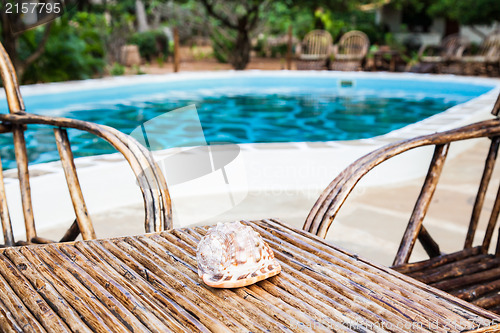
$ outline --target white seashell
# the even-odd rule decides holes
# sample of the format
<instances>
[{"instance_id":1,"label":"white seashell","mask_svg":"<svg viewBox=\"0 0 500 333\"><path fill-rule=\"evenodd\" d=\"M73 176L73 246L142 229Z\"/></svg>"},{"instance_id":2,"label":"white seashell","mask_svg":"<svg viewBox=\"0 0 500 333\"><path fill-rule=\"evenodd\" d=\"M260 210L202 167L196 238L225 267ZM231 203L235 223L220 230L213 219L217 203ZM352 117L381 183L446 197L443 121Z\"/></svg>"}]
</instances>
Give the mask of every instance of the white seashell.
<instances>
[{"instance_id":1,"label":"white seashell","mask_svg":"<svg viewBox=\"0 0 500 333\"><path fill-rule=\"evenodd\" d=\"M281 271L281 266L274 257L273 251L257 232L254 231L250 226L246 226L239 222L231 222L229 223L220 223L216 226L210 229L206 235L201 239L198 245L197 252L198 273L203 282L209 286L219 288L231 288L240 287L252 284L275 275Z\"/></svg>"}]
</instances>

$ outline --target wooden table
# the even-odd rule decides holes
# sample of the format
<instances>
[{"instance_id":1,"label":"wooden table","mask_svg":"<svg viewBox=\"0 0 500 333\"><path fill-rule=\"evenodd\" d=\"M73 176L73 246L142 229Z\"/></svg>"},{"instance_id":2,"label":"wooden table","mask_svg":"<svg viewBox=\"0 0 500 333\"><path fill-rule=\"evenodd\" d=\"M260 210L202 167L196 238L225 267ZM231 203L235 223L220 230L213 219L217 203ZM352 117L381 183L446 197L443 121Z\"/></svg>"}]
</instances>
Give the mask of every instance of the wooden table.
<instances>
[{"instance_id":1,"label":"wooden table","mask_svg":"<svg viewBox=\"0 0 500 333\"><path fill-rule=\"evenodd\" d=\"M197 243L208 228L188 228L141 236L2 249L0 255L0 327L2 331L43 331L54 332L75 331L119 332L168 331L191 332L199 331L236 332L262 331L275 332L385 331L398 332L459 332L481 327L477 332L500 332L499 317L387 268L376 265L335 247L308 233L294 229L276 220L263 220L250 223L268 242L282 266L282 272L277 276L248 287L235 289L212 289L201 283L197 274L195 250Z\"/></svg>"}]
</instances>

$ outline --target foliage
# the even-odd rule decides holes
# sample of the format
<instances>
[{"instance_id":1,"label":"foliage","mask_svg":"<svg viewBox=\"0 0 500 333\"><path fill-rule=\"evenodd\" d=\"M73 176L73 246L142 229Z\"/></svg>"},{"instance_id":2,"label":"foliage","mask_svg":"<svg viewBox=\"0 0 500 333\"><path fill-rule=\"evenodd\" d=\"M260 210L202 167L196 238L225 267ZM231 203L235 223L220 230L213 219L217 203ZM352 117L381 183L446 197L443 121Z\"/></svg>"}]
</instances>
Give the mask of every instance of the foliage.
<instances>
[{"instance_id":1,"label":"foliage","mask_svg":"<svg viewBox=\"0 0 500 333\"><path fill-rule=\"evenodd\" d=\"M157 56L156 62L157 60L158 67L162 68L164 65L166 58L163 56L159 56L158 58Z\"/></svg>"},{"instance_id":2,"label":"foliage","mask_svg":"<svg viewBox=\"0 0 500 333\"><path fill-rule=\"evenodd\" d=\"M154 58L160 56L167 57L169 52L169 42L167 37L163 31L159 30L152 30L144 32L133 34L129 40L129 43L133 44L138 45L140 54L144 58L148 61L150 61Z\"/></svg>"},{"instance_id":3,"label":"foliage","mask_svg":"<svg viewBox=\"0 0 500 333\"><path fill-rule=\"evenodd\" d=\"M496 0L411 0L393 0L390 4L400 9L407 5L419 12L424 10L433 17L442 17L450 19L466 25L489 25L498 20L500 16L500 1Z\"/></svg>"},{"instance_id":4,"label":"foliage","mask_svg":"<svg viewBox=\"0 0 500 333\"><path fill-rule=\"evenodd\" d=\"M374 13L368 12L364 12L357 10L351 10L344 12L335 12L328 9L319 9L315 11L315 16L316 20L315 27L326 30L331 34L333 39L337 40L345 33L352 30L359 30L365 32L371 41L379 40L384 37L379 26L374 25L375 20Z\"/></svg>"},{"instance_id":5,"label":"foliage","mask_svg":"<svg viewBox=\"0 0 500 333\"><path fill-rule=\"evenodd\" d=\"M137 75L142 75L147 73L143 72L141 68L139 67L141 66L135 65L134 66L133 64L132 69L135 73Z\"/></svg>"},{"instance_id":6,"label":"foliage","mask_svg":"<svg viewBox=\"0 0 500 333\"><path fill-rule=\"evenodd\" d=\"M248 0L244 2L236 0L227 0L223 2L219 2L215 0L200 0L208 16L210 16L214 30L218 29L218 34L212 34L214 43L214 53L217 57L226 58L232 64L233 68L240 70L244 69L250 60L251 40L250 34L255 30L260 20L260 16L267 11L271 4L271 0Z\"/></svg>"},{"instance_id":7,"label":"foliage","mask_svg":"<svg viewBox=\"0 0 500 333\"><path fill-rule=\"evenodd\" d=\"M489 25L500 18L500 1L496 0L476 0L472 1L466 0L436 0L430 5L428 12L434 16L443 16L457 21L463 24L471 24L469 25L480 24Z\"/></svg>"},{"instance_id":8,"label":"foliage","mask_svg":"<svg viewBox=\"0 0 500 333\"><path fill-rule=\"evenodd\" d=\"M114 76L119 76L125 74L125 66L124 66L119 63L115 62L112 66L110 70L110 74Z\"/></svg>"},{"instance_id":9,"label":"foliage","mask_svg":"<svg viewBox=\"0 0 500 333\"><path fill-rule=\"evenodd\" d=\"M224 34L218 29L214 29L210 37L212 42L213 50L213 54L216 60L222 63L230 63L230 54L235 47L234 44L234 36L229 37L228 39L227 34L231 34L231 32Z\"/></svg>"},{"instance_id":10,"label":"foliage","mask_svg":"<svg viewBox=\"0 0 500 333\"><path fill-rule=\"evenodd\" d=\"M383 29L375 24L374 12L363 12L356 8L357 1L352 1L348 4L344 4L340 1L322 1L319 5L315 2L306 3L305 1L289 0L287 1L274 2L270 10L263 15L263 24L264 28L257 41L255 49L259 55L264 56L285 55L287 47L285 36L289 26L292 26L295 38L294 45L306 35L310 31L314 29L320 29L327 30L332 36L335 42L345 33L351 30L359 30L365 32L372 43L384 44L384 34ZM276 38L281 39L281 44L276 45L270 41L276 40Z\"/></svg>"},{"instance_id":11,"label":"foliage","mask_svg":"<svg viewBox=\"0 0 500 333\"><path fill-rule=\"evenodd\" d=\"M213 53L207 50L205 50L201 47L199 47L195 45L194 44L191 48L191 52L193 55L194 59L198 61L200 60L204 60L212 57Z\"/></svg>"},{"instance_id":12,"label":"foliage","mask_svg":"<svg viewBox=\"0 0 500 333\"><path fill-rule=\"evenodd\" d=\"M78 12L70 21L66 15L55 21L45 47L45 51L36 62L27 68L22 78L22 82L27 83L87 79L103 73L105 65L105 54L104 43L100 32L102 27L105 23L103 15L83 12ZM23 33L19 45L19 53L22 58L33 52L42 33L40 28Z\"/></svg>"},{"instance_id":13,"label":"foliage","mask_svg":"<svg viewBox=\"0 0 500 333\"><path fill-rule=\"evenodd\" d=\"M289 26L291 25L293 29L293 33L298 36L304 36L306 33L314 28L314 11L308 6L294 6L281 1L277 1L272 3L270 10L263 14L263 26L265 30L262 32L266 35L275 36L284 35L287 31Z\"/></svg>"}]
</instances>

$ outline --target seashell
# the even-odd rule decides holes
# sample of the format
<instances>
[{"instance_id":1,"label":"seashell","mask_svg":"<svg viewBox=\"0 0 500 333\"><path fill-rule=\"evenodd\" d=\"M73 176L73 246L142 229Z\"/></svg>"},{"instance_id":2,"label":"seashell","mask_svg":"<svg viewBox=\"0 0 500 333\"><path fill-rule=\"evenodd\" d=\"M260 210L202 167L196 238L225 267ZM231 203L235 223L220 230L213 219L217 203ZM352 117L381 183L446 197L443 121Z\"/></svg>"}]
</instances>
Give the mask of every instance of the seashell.
<instances>
[{"instance_id":1,"label":"seashell","mask_svg":"<svg viewBox=\"0 0 500 333\"><path fill-rule=\"evenodd\" d=\"M206 285L217 288L233 288L246 286L268 278L277 274L281 271L281 266L274 257L274 253L267 243L265 243L261 236L249 226L246 226L239 222L232 222L228 223L218 223L216 227L211 228L208 232L200 241L197 248L197 253L198 273L200 277Z\"/></svg>"}]
</instances>

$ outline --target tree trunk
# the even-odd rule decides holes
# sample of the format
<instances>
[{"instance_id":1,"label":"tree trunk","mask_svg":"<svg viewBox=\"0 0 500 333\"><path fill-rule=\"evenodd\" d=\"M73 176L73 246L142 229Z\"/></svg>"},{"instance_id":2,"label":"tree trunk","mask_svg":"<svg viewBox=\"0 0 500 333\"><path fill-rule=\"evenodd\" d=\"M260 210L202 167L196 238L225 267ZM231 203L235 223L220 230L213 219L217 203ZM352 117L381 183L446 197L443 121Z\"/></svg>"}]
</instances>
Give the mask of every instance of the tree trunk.
<instances>
[{"instance_id":1,"label":"tree trunk","mask_svg":"<svg viewBox=\"0 0 500 333\"><path fill-rule=\"evenodd\" d=\"M20 59L17 48L19 35L12 33L11 24L17 25L11 22L16 22L20 19L18 17L10 21L6 18L7 14L1 13L0 17L2 20L2 43L12 62L16 72L19 81L22 81L22 78L26 69L42 55L45 50L45 46L49 37L50 32L53 21L50 21L45 24L45 28L43 36L35 51L25 59Z\"/></svg>"},{"instance_id":2,"label":"tree trunk","mask_svg":"<svg viewBox=\"0 0 500 333\"><path fill-rule=\"evenodd\" d=\"M251 45L249 36L248 31L244 30L238 30L238 32L235 44L235 48L231 56L231 63L234 69L239 70L244 70L246 67L250 60L250 53Z\"/></svg>"},{"instance_id":3,"label":"tree trunk","mask_svg":"<svg viewBox=\"0 0 500 333\"><path fill-rule=\"evenodd\" d=\"M17 52L17 38L11 33L10 28L8 24L4 24L2 28L2 43L14 66L16 70L17 74L19 78L24 73L24 69L19 59Z\"/></svg>"},{"instance_id":4,"label":"tree trunk","mask_svg":"<svg viewBox=\"0 0 500 333\"><path fill-rule=\"evenodd\" d=\"M140 0L136 0L135 4L136 10L136 15L138 27L138 32L144 32L149 30L144 3Z\"/></svg>"}]
</instances>

